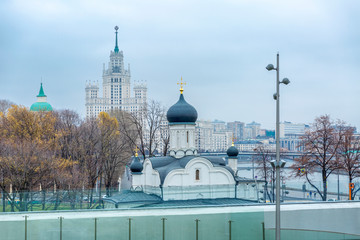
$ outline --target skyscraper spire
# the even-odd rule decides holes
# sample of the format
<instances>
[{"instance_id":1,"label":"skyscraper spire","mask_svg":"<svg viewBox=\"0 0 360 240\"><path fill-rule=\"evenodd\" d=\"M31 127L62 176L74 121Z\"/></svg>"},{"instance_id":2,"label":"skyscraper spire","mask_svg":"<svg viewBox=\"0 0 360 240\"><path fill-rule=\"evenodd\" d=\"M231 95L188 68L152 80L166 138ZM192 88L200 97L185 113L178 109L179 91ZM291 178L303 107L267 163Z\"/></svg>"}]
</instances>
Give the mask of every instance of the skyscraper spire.
<instances>
[{"instance_id":1,"label":"skyscraper spire","mask_svg":"<svg viewBox=\"0 0 360 240\"><path fill-rule=\"evenodd\" d=\"M117 36L118 32L117 32L119 28L118 26L114 26L116 27L114 29L116 30L115 34L116 32L116 36L115 45L114 52L117 53L119 52L118 44L118 40Z\"/></svg>"}]
</instances>

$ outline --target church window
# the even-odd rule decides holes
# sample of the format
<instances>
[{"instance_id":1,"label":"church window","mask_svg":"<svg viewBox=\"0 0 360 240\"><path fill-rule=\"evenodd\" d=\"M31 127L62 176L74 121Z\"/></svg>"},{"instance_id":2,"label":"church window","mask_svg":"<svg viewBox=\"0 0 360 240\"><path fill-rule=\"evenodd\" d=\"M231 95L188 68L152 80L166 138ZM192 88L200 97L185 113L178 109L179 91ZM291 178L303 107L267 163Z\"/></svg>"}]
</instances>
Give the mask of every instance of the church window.
<instances>
[{"instance_id":1,"label":"church window","mask_svg":"<svg viewBox=\"0 0 360 240\"><path fill-rule=\"evenodd\" d=\"M195 180L200 180L200 172L198 168L195 173Z\"/></svg>"}]
</instances>

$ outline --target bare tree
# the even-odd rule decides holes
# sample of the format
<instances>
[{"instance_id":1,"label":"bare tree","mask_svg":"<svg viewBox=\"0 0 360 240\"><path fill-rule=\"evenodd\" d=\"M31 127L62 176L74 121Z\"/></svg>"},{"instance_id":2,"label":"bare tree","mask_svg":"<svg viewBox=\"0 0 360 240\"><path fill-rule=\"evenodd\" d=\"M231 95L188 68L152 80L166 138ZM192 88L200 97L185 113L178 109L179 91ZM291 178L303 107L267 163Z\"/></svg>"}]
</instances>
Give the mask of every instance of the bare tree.
<instances>
[{"instance_id":1,"label":"bare tree","mask_svg":"<svg viewBox=\"0 0 360 240\"><path fill-rule=\"evenodd\" d=\"M255 151L255 155L253 155L253 160L256 164L258 166L258 170L260 175L264 180L265 181L264 192L264 200L266 203L266 198L268 197L271 203L275 200L274 199L270 194L268 188L268 183L271 181L274 185L275 176L274 171L272 167L270 162L275 158L275 152L272 151L266 148L262 145L258 145L254 150ZM272 189L272 193L274 193L274 189Z\"/></svg>"},{"instance_id":2,"label":"bare tree","mask_svg":"<svg viewBox=\"0 0 360 240\"><path fill-rule=\"evenodd\" d=\"M140 140L138 135L143 133L142 128L139 129L139 124L137 124L137 118L136 118L131 114L127 112L119 110L114 110L110 112L110 116L112 116L116 118L118 122L119 126L119 131L122 136L122 138L126 139L126 140L129 145L131 150L136 149L134 148L139 145L144 147L144 143L141 138ZM141 148L138 147L145 158L145 147Z\"/></svg>"},{"instance_id":3,"label":"bare tree","mask_svg":"<svg viewBox=\"0 0 360 240\"><path fill-rule=\"evenodd\" d=\"M14 105L16 104L8 100L0 99L0 112L5 113L6 113L7 110L13 105Z\"/></svg>"},{"instance_id":4,"label":"bare tree","mask_svg":"<svg viewBox=\"0 0 360 240\"><path fill-rule=\"evenodd\" d=\"M121 174L120 174L124 169L126 164L130 158L132 152L131 147L126 140L121 134L119 130L119 125L117 120L115 117L111 117L106 113L100 113L99 118L99 126L101 134L101 154L103 165L103 177L105 182L106 192L107 196L111 196L111 192L110 189L114 184Z\"/></svg>"},{"instance_id":5,"label":"bare tree","mask_svg":"<svg viewBox=\"0 0 360 240\"><path fill-rule=\"evenodd\" d=\"M81 165L79 164L80 154L79 148L80 136L80 126L82 121L77 113L71 110L66 109L55 112L57 120L56 123L56 127L58 134L58 155L62 160L61 168L57 169L56 171L54 183L54 189L58 188L66 192L66 194L61 194L61 191L54 191L55 197L54 211L58 208L62 197L67 199L70 203L72 209L75 209L75 205L79 191L85 184L85 180L84 171L81 171ZM80 199L83 199L83 191L81 190L80 193ZM82 208L82 201L81 206Z\"/></svg>"},{"instance_id":6,"label":"bare tree","mask_svg":"<svg viewBox=\"0 0 360 240\"><path fill-rule=\"evenodd\" d=\"M85 121L80 127L79 148L79 164L87 179L87 185L90 189L89 198L89 203L88 207L91 208L93 203L93 190L99 177L101 176L101 172L103 165L102 159L100 155L100 131L98 127L97 119L91 118Z\"/></svg>"},{"instance_id":7,"label":"bare tree","mask_svg":"<svg viewBox=\"0 0 360 240\"><path fill-rule=\"evenodd\" d=\"M355 178L359 177L360 171L359 166L360 168L360 139L354 136L355 128L351 127L346 127L341 140L340 144L338 148L338 153L337 157L339 160L340 168L344 170L348 174L349 183L352 183ZM360 189L359 185L358 188L351 192L351 199L353 200L356 194Z\"/></svg>"},{"instance_id":8,"label":"bare tree","mask_svg":"<svg viewBox=\"0 0 360 240\"><path fill-rule=\"evenodd\" d=\"M170 145L170 137L169 126L167 120L164 119L160 127L160 135L162 143L163 149L162 147L162 152L163 156L166 156L168 152Z\"/></svg>"},{"instance_id":9,"label":"bare tree","mask_svg":"<svg viewBox=\"0 0 360 240\"><path fill-rule=\"evenodd\" d=\"M312 125L311 129L305 133L304 137L301 137L302 141L301 145L305 147L301 157L294 160L293 168L296 176L305 177L311 186L316 189L324 202L327 198L327 179L333 171L339 168L339 164L336 157L344 130L343 123L339 121L335 123L335 122L331 120L329 115L324 115L315 119L315 121ZM322 190L314 184L309 176L316 172L321 172L323 189ZM299 167L305 169L305 171L298 171Z\"/></svg>"},{"instance_id":10,"label":"bare tree","mask_svg":"<svg viewBox=\"0 0 360 240\"><path fill-rule=\"evenodd\" d=\"M162 122L165 118L165 109L161 106L159 102L154 101L150 101L143 111L144 114L134 113L128 113L120 111L114 111L110 114L116 117L119 123L120 132L126 137L133 147L137 146L143 156L144 160L148 156L150 157L154 155L158 147L161 140L160 131L160 127Z\"/></svg>"},{"instance_id":11,"label":"bare tree","mask_svg":"<svg viewBox=\"0 0 360 240\"><path fill-rule=\"evenodd\" d=\"M58 139L58 143L60 147L60 153L59 153L62 158L69 159L77 160L73 157L76 156L76 142L75 142L78 137L79 133L78 129L82 122L79 115L75 112L67 109L55 112L57 120L56 123L56 128L59 135Z\"/></svg>"},{"instance_id":12,"label":"bare tree","mask_svg":"<svg viewBox=\"0 0 360 240\"><path fill-rule=\"evenodd\" d=\"M146 147L148 152L148 156L150 157L154 156L155 151L158 147L160 140L161 142L160 135L160 128L162 123L165 118L165 110L160 104L160 103L153 100L151 100L149 104L147 106L146 112L147 128L149 136L146 140Z\"/></svg>"}]
</instances>

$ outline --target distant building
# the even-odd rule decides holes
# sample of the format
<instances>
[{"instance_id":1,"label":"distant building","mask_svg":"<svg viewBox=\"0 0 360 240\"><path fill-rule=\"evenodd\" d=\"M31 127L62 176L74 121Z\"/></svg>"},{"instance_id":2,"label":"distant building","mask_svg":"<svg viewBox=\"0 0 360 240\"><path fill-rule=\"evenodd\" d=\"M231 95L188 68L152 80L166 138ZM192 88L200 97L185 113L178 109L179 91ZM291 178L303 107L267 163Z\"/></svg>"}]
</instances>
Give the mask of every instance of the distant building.
<instances>
[{"instance_id":1,"label":"distant building","mask_svg":"<svg viewBox=\"0 0 360 240\"><path fill-rule=\"evenodd\" d=\"M304 150L304 145L303 147L302 140L298 137L294 137L292 138L280 138L280 148L285 149L292 152L300 152Z\"/></svg>"},{"instance_id":2,"label":"distant building","mask_svg":"<svg viewBox=\"0 0 360 240\"><path fill-rule=\"evenodd\" d=\"M280 128L280 138L283 138L291 136L300 136L304 135L306 130L309 129L309 125L304 124L300 123L295 124L290 122L288 122L284 121L286 122L281 122L279 126Z\"/></svg>"},{"instance_id":3,"label":"distant building","mask_svg":"<svg viewBox=\"0 0 360 240\"><path fill-rule=\"evenodd\" d=\"M304 147L303 148L302 142L300 137L304 135L307 129L308 130L309 129L309 125L304 124L300 123L295 124L290 122L280 122L280 147L289 151L295 152L300 151L302 151Z\"/></svg>"},{"instance_id":4,"label":"distant building","mask_svg":"<svg viewBox=\"0 0 360 240\"><path fill-rule=\"evenodd\" d=\"M212 136L214 131L213 126L211 123L211 121L204 121L198 120L196 123L196 146L199 152L210 152L214 151L212 144L213 144L212 140Z\"/></svg>"},{"instance_id":5,"label":"distant building","mask_svg":"<svg viewBox=\"0 0 360 240\"><path fill-rule=\"evenodd\" d=\"M105 112L117 109L137 114L141 114L142 113L147 102L147 86L143 83L137 83L133 89L134 97L131 93L131 79L130 64L126 70L124 66L123 52L119 50L118 45L117 34L118 26L115 27L116 33L115 46L114 51L110 51L110 59L107 70L103 65L102 88L102 97L100 97L98 84L87 82L85 90L86 94L86 117L96 117L100 112L105 111Z\"/></svg>"},{"instance_id":6,"label":"distant building","mask_svg":"<svg viewBox=\"0 0 360 240\"><path fill-rule=\"evenodd\" d=\"M243 141L238 141L235 145L236 148L240 150L238 151L245 152L251 152L255 149L260 145L264 147L264 149L271 151L275 151L276 150L276 146L275 142L270 142L267 140L260 141L256 140L245 140Z\"/></svg>"},{"instance_id":7,"label":"distant building","mask_svg":"<svg viewBox=\"0 0 360 240\"><path fill-rule=\"evenodd\" d=\"M53 110L51 105L47 102L47 97L44 93L43 87L41 82L40 91L39 89L39 94L37 96L37 102L31 105L30 110L31 111L51 111Z\"/></svg>"},{"instance_id":8,"label":"distant building","mask_svg":"<svg viewBox=\"0 0 360 240\"><path fill-rule=\"evenodd\" d=\"M260 123L257 123L253 121L254 122L246 124L245 129L245 138L248 139L254 139L258 136L260 135L260 131L261 125Z\"/></svg>"},{"instance_id":9,"label":"distant building","mask_svg":"<svg viewBox=\"0 0 360 240\"><path fill-rule=\"evenodd\" d=\"M233 133L229 131L226 131L222 132L214 132L212 138L212 145L213 151L218 152L225 152L232 141Z\"/></svg>"},{"instance_id":10,"label":"distant building","mask_svg":"<svg viewBox=\"0 0 360 240\"><path fill-rule=\"evenodd\" d=\"M227 129L225 122L217 120L213 121L202 121L200 120L196 122L196 135L195 142L199 152L225 152L232 141L233 136L233 132Z\"/></svg>"},{"instance_id":11,"label":"distant building","mask_svg":"<svg viewBox=\"0 0 360 240\"><path fill-rule=\"evenodd\" d=\"M265 135L267 138L271 138L275 139L275 130L265 130Z\"/></svg>"},{"instance_id":12,"label":"distant building","mask_svg":"<svg viewBox=\"0 0 360 240\"><path fill-rule=\"evenodd\" d=\"M212 121L212 125L214 130L214 132L222 132L227 130L227 127L225 122L223 121L222 121L215 119L216 120Z\"/></svg>"},{"instance_id":13,"label":"distant building","mask_svg":"<svg viewBox=\"0 0 360 240\"><path fill-rule=\"evenodd\" d=\"M228 122L227 124L227 128L228 130L233 132L235 140L236 141L238 141L244 139L244 133L245 123L239 121L235 121L233 122Z\"/></svg>"}]
</instances>

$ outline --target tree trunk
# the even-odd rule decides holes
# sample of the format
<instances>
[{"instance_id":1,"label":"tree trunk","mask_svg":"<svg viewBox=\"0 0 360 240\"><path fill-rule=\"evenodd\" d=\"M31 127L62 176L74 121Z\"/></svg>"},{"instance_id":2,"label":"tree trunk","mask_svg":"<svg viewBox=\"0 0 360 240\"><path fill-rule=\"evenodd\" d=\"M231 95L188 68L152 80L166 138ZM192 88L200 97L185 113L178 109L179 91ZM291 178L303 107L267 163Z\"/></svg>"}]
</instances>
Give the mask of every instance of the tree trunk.
<instances>
[{"instance_id":1,"label":"tree trunk","mask_svg":"<svg viewBox=\"0 0 360 240\"><path fill-rule=\"evenodd\" d=\"M83 191L83 187L82 187L80 195L80 209L82 209L82 203L84 199Z\"/></svg>"},{"instance_id":2,"label":"tree trunk","mask_svg":"<svg viewBox=\"0 0 360 240\"><path fill-rule=\"evenodd\" d=\"M2 199L3 205L2 203L3 207L3 212L7 211L6 210L6 206L5 203L6 199L5 196L5 192L6 191L2 190Z\"/></svg>"},{"instance_id":3,"label":"tree trunk","mask_svg":"<svg viewBox=\"0 0 360 240\"><path fill-rule=\"evenodd\" d=\"M102 208L101 204L102 205L101 187L102 183L102 178L100 175L99 188L99 199L98 197L99 201L99 206L98 204L99 208Z\"/></svg>"},{"instance_id":4,"label":"tree trunk","mask_svg":"<svg viewBox=\"0 0 360 240\"><path fill-rule=\"evenodd\" d=\"M110 190L111 186L111 181L107 181L105 184L106 190L106 194L109 198L111 195L111 188Z\"/></svg>"},{"instance_id":5,"label":"tree trunk","mask_svg":"<svg viewBox=\"0 0 360 240\"><path fill-rule=\"evenodd\" d=\"M46 191L44 190L41 191L42 197L42 210L45 210L46 200Z\"/></svg>"},{"instance_id":6,"label":"tree trunk","mask_svg":"<svg viewBox=\"0 0 360 240\"><path fill-rule=\"evenodd\" d=\"M323 179L323 201L326 201L327 199L327 183L326 172L324 171L322 172L323 176L322 175Z\"/></svg>"}]
</instances>

